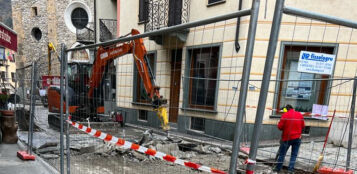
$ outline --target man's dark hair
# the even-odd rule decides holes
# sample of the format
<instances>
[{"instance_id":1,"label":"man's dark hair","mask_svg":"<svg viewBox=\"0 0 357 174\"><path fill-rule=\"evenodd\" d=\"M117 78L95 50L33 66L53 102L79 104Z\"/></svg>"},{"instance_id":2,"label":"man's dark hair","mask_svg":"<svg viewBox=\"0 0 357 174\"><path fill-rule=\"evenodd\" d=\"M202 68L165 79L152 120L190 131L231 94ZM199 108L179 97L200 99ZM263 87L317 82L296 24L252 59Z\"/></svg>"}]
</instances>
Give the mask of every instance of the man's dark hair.
<instances>
[{"instance_id":1,"label":"man's dark hair","mask_svg":"<svg viewBox=\"0 0 357 174\"><path fill-rule=\"evenodd\" d=\"M287 111L288 110L293 109L292 105L288 104L286 106Z\"/></svg>"}]
</instances>

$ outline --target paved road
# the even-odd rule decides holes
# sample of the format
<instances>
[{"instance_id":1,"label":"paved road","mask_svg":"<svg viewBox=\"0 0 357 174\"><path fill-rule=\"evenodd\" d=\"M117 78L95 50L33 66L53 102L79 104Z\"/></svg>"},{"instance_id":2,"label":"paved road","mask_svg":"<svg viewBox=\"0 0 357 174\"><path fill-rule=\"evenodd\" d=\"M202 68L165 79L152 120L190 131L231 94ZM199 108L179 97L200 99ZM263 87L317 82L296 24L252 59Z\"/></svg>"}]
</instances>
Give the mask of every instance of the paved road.
<instances>
[{"instance_id":1,"label":"paved road","mask_svg":"<svg viewBox=\"0 0 357 174\"><path fill-rule=\"evenodd\" d=\"M50 171L45 167L43 165L40 161L36 160L37 161L23 161L16 156L17 151L21 150L18 144L0 144L0 174L46 174L53 173Z\"/></svg>"}]
</instances>

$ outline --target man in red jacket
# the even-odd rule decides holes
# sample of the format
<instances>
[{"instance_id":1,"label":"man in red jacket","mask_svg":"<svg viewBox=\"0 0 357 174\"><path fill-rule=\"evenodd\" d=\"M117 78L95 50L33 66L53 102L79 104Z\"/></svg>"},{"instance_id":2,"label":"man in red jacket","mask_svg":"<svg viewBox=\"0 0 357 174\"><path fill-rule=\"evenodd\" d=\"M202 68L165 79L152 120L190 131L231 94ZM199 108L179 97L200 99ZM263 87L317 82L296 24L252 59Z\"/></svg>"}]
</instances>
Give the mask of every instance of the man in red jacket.
<instances>
[{"instance_id":1,"label":"man in red jacket","mask_svg":"<svg viewBox=\"0 0 357 174\"><path fill-rule=\"evenodd\" d=\"M278 128L282 131L282 135L279 154L278 162L276 167L273 171L279 172L282 168L285 156L290 146L292 146L291 155L290 161L288 169L289 173L293 173L295 163L298 153L301 142L301 137L302 131L305 126L304 119L301 113L294 110L292 106L288 104L289 105L286 105L287 112L283 114L278 124Z\"/></svg>"}]
</instances>

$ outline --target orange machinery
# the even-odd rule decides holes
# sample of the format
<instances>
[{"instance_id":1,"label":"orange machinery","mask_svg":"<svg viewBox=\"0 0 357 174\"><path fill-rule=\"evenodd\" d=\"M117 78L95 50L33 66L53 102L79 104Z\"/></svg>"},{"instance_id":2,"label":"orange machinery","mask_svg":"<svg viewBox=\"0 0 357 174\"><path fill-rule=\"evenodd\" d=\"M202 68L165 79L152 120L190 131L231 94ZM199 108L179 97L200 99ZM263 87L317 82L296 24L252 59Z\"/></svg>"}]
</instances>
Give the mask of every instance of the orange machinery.
<instances>
[{"instance_id":1,"label":"orange machinery","mask_svg":"<svg viewBox=\"0 0 357 174\"><path fill-rule=\"evenodd\" d=\"M88 64L81 64L77 63L69 65L71 66L76 66L79 71L77 74L72 74L69 78L69 96L68 100L69 104L69 111L73 120L82 121L89 117L93 121L97 121L98 115L104 112L104 104L99 101L102 82L102 78L106 72L106 68L109 63L119 57L128 54L133 54L135 63L149 98L151 99L153 108L157 113L161 122L162 127L166 130L169 129L168 125L167 110L164 106L168 102L160 94L158 85L157 87L146 56L147 52L141 37L127 43L113 45L106 47L100 47L97 49L96 58L90 70L89 71ZM57 127L59 127L60 95L60 91L58 86L50 86L48 89L48 107L50 113L48 119L50 125ZM132 28L131 35L136 35L140 32ZM85 73L90 71L92 73Z\"/></svg>"}]
</instances>

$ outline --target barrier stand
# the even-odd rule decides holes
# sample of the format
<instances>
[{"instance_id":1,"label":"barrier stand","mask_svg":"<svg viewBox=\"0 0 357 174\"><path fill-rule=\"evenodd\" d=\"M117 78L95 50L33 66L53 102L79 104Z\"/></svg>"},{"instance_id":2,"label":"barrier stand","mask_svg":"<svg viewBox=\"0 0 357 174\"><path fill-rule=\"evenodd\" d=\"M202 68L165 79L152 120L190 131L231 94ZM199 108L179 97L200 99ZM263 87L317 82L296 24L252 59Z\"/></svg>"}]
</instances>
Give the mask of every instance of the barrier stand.
<instances>
[{"instance_id":1,"label":"barrier stand","mask_svg":"<svg viewBox=\"0 0 357 174\"><path fill-rule=\"evenodd\" d=\"M18 151L17 154L18 157L23 160L35 160L35 156L33 155L32 154L32 149L33 131L34 118L35 106L35 94L36 86L37 68L37 63L35 60L32 64L31 86L31 92L30 111L29 125L28 138L28 147L27 151ZM15 104L15 109L16 107L16 102ZM15 97L16 99L16 96Z\"/></svg>"}]
</instances>

